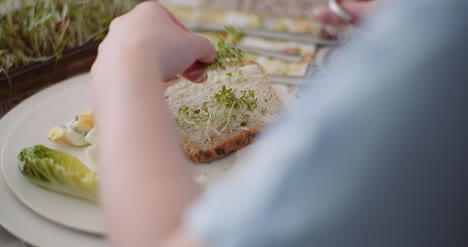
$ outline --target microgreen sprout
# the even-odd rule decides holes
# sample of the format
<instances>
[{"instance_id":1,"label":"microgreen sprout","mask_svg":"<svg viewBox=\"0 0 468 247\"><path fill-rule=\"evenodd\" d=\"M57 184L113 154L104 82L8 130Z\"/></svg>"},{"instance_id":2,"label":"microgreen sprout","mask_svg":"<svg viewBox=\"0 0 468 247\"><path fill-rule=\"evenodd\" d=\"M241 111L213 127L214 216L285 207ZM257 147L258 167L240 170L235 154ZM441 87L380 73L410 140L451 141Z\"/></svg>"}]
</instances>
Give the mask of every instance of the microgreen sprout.
<instances>
[{"instance_id":1,"label":"microgreen sprout","mask_svg":"<svg viewBox=\"0 0 468 247\"><path fill-rule=\"evenodd\" d=\"M216 61L209 65L210 69L219 70L226 70L225 64L230 63L242 64L245 55L243 51L235 46L243 40L244 34L240 32L231 26L226 26L226 32L225 36L220 36L215 46L217 52L215 60Z\"/></svg>"},{"instance_id":2,"label":"microgreen sprout","mask_svg":"<svg viewBox=\"0 0 468 247\"><path fill-rule=\"evenodd\" d=\"M191 144L191 140L189 136L187 135L186 134L183 138L184 142L189 143L187 144Z\"/></svg>"},{"instance_id":3,"label":"microgreen sprout","mask_svg":"<svg viewBox=\"0 0 468 247\"><path fill-rule=\"evenodd\" d=\"M10 70L36 62L42 62L53 58L60 59L64 51L79 47L93 40L103 40L112 19L130 10L140 1L136 0L103 0L99 1L89 0L82 0L78 1L68 0L0 0L0 73L7 74Z\"/></svg>"},{"instance_id":4,"label":"microgreen sprout","mask_svg":"<svg viewBox=\"0 0 468 247\"><path fill-rule=\"evenodd\" d=\"M209 69L220 71L225 71L228 64L237 66L235 70L224 73L231 84L229 88L225 85L207 101L198 106L192 107L185 106L180 108L175 120L179 125L183 125L187 127L188 132L201 131L206 140L211 140L212 137L220 136L227 131L233 133L233 128L248 129L250 119L253 112L259 111L264 115L267 111L266 107L258 109L258 101L254 90L244 90L236 93L232 86L242 80L243 76L242 70L244 55L243 51L234 46L243 40L244 35L231 26L226 26L226 32L225 36L220 37L215 46L217 53L216 58L214 63L210 64Z\"/></svg>"},{"instance_id":5,"label":"microgreen sprout","mask_svg":"<svg viewBox=\"0 0 468 247\"><path fill-rule=\"evenodd\" d=\"M246 127L249 123L251 116L248 112L253 112L258 108L257 100L254 90L249 90L241 91L237 96L233 89L223 86L211 99L210 101L205 102L201 105L193 108L187 107L181 107L178 112L179 113L175 120L180 124L183 124L191 127L192 130L203 131L205 137L210 141L212 136L219 136L229 129L230 133L235 126Z\"/></svg>"},{"instance_id":6,"label":"microgreen sprout","mask_svg":"<svg viewBox=\"0 0 468 247\"><path fill-rule=\"evenodd\" d=\"M226 73L226 75L231 83L231 86L233 86L233 85L241 80L242 80L243 76L243 71L242 73L241 67L237 67L235 72L234 74L231 72Z\"/></svg>"}]
</instances>

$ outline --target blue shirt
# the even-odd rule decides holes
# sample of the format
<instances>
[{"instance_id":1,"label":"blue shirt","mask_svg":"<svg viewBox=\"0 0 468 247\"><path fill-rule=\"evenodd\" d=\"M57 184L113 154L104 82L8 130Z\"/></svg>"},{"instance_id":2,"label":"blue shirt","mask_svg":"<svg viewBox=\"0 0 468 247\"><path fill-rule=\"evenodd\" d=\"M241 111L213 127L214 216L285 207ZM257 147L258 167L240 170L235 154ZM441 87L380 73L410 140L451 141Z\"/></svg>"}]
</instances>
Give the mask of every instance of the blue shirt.
<instances>
[{"instance_id":1,"label":"blue shirt","mask_svg":"<svg viewBox=\"0 0 468 247\"><path fill-rule=\"evenodd\" d=\"M188 211L185 220L185 228L213 247L256 247L315 246L319 247L354 246L409 246L468 246L468 47L468 1L456 0L427 0L389 1L369 22L368 33L351 45L322 81L309 91L285 121L269 129L257 145L255 153L243 161L222 183L206 192Z\"/></svg>"}]
</instances>

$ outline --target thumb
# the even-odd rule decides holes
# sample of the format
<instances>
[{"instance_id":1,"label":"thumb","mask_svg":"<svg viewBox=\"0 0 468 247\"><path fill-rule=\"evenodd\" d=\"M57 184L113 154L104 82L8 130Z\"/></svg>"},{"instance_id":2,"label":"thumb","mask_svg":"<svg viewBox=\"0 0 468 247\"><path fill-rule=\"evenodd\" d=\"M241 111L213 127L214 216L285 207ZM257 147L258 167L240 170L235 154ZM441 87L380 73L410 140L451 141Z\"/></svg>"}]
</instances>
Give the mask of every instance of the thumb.
<instances>
[{"instance_id":1,"label":"thumb","mask_svg":"<svg viewBox=\"0 0 468 247\"><path fill-rule=\"evenodd\" d=\"M196 83L200 83L206 81L208 78L206 68L207 70L207 65L200 62L196 62L185 71L182 75L186 79Z\"/></svg>"},{"instance_id":2,"label":"thumb","mask_svg":"<svg viewBox=\"0 0 468 247\"><path fill-rule=\"evenodd\" d=\"M374 1L358 1L356 2L345 2L340 4L343 10L345 11L353 17L353 22L358 21L364 18L368 13L376 8L378 2ZM318 20L324 24L335 25L333 26L348 24L338 16L327 6L321 6L313 9L313 16Z\"/></svg>"},{"instance_id":3,"label":"thumb","mask_svg":"<svg viewBox=\"0 0 468 247\"><path fill-rule=\"evenodd\" d=\"M205 63L210 63L214 62L216 55L216 51L213 44L206 38L200 35L195 34L191 34L193 35L192 42L192 50L194 51L195 59L196 60Z\"/></svg>"},{"instance_id":4,"label":"thumb","mask_svg":"<svg viewBox=\"0 0 468 247\"><path fill-rule=\"evenodd\" d=\"M207 80L207 76L206 72L207 64L214 62L216 56L216 52L214 47L212 43L207 39L199 35L193 35L192 48L194 57L193 60L196 61L195 63L182 73L182 76L191 81L199 83Z\"/></svg>"}]
</instances>

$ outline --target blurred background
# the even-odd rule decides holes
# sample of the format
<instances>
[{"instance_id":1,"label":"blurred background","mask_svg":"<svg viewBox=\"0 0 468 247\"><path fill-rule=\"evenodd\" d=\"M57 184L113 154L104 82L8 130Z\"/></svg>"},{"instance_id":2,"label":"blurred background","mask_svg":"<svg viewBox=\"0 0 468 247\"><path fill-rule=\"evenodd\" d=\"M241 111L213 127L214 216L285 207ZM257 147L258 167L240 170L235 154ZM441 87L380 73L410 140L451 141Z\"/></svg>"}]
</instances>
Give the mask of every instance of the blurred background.
<instances>
[{"instance_id":1,"label":"blurred background","mask_svg":"<svg viewBox=\"0 0 468 247\"><path fill-rule=\"evenodd\" d=\"M85 0L81 1L63 0L0 0L0 118L13 107L29 96L48 86L78 74L87 72L95 59L97 47L106 34L107 28L112 19L128 11L141 1L137 0L103 0L99 1ZM312 7L328 2L325 0L161 0L173 13L194 31L206 36L214 42L227 24L249 31L241 48L247 52L249 60L254 60L263 65L269 74L272 81L279 88L295 95L299 92L305 77L317 74L326 62L337 49L336 40L345 40L344 30L323 26L312 18Z\"/></svg>"},{"instance_id":2,"label":"blurred background","mask_svg":"<svg viewBox=\"0 0 468 247\"><path fill-rule=\"evenodd\" d=\"M80 74L88 72L96 57L98 44L105 38L109 24L115 18L131 10L140 0L0 0L0 118L25 99L45 88ZM327 3L326 0L160 0L171 12L193 31L205 36L214 42L223 34L225 25L232 25L246 32L246 39L238 46L245 51L247 59L256 61L264 66L276 90L299 97L304 89L314 83L306 78L320 75L325 67L347 42L349 35L348 28L339 29L323 26L312 18L312 9L317 5ZM0 247L24 246L25 245L0 227Z\"/></svg>"},{"instance_id":3,"label":"blurred background","mask_svg":"<svg viewBox=\"0 0 468 247\"><path fill-rule=\"evenodd\" d=\"M161 2L168 4L191 6L192 7L200 6L218 8L231 9L247 11L253 11L251 12L270 14L279 16L294 17L308 17L312 18L311 10L313 7L327 2L326 0L166 0Z\"/></svg>"}]
</instances>

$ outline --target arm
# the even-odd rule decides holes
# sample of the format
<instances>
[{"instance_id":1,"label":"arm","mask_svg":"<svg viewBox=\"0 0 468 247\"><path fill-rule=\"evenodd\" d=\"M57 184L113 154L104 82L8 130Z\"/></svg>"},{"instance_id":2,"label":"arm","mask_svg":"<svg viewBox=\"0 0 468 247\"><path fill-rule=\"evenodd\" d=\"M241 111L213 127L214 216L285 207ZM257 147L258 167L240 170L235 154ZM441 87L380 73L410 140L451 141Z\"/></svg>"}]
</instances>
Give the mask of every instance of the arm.
<instances>
[{"instance_id":1,"label":"arm","mask_svg":"<svg viewBox=\"0 0 468 247\"><path fill-rule=\"evenodd\" d=\"M100 47L97 60L92 69L93 83L93 106L96 112L100 140L99 155L101 166L101 198L109 228L109 234L113 246L156 246L175 232L180 222L180 217L185 208L198 194L198 190L192 179L191 168L183 155L164 100L162 96L163 81L187 70L192 79L203 78L203 70L195 71L198 67L190 66L199 61L212 63L215 53L214 49L209 41L186 30L160 5L153 3L144 3L128 14L112 22L109 35Z\"/></svg>"},{"instance_id":2,"label":"arm","mask_svg":"<svg viewBox=\"0 0 468 247\"><path fill-rule=\"evenodd\" d=\"M103 159L107 174L103 181L103 201L111 227L110 236L115 246L136 246L195 247L198 238L213 246L405 246L464 246L456 243L467 243L463 228L466 223L466 172L467 108L462 106L466 103L467 81L466 67L468 55L465 46L467 34L457 30L466 30L468 24L464 12L468 5L463 1L430 2L419 0L412 4L402 1L381 15L372 27L375 32L361 42L336 68L341 73L333 73L326 79L327 83L318 85L294 112L293 116L275 130L246 163L255 169L245 169L241 166L225 181L204 195L189 211L184 227L179 227L180 213L198 192L185 193L192 185L183 183L181 200L158 205L156 199L150 202L157 205L159 211L148 206L148 212L135 219L121 214L133 214L138 207L132 204L122 208L122 198L134 198L134 190L117 194L110 181L119 183L120 177L110 177L111 159L118 163L112 151L121 157L125 155L109 148L101 151ZM111 104L123 99L115 97L117 81L121 80L128 86L137 81L129 74L116 70L99 72L99 58L95 73L95 87L112 84L111 88L105 86L102 93L114 98L110 103L96 102L100 127L106 118L100 112L119 108ZM134 166L141 165L131 160L116 167L124 179L131 177L142 185L146 174L133 174L129 162ZM173 188L158 189L144 192L161 198ZM154 172L173 171L174 167L154 163ZM109 130L104 138L112 145L113 136L120 128L113 132ZM121 118L120 111L107 120L110 125L115 124L111 120ZM180 178L181 169L169 176ZM165 178L156 173L149 180ZM148 200L142 192L140 203ZM423 8L425 15L415 15ZM166 182L159 181L158 186L166 186ZM109 63L115 62L110 55ZM128 94L123 88L121 94ZM156 229L141 232L152 227Z\"/></svg>"},{"instance_id":3,"label":"arm","mask_svg":"<svg viewBox=\"0 0 468 247\"><path fill-rule=\"evenodd\" d=\"M262 247L303 246L351 247L386 246L466 246L468 239L466 232L467 214L468 163L467 146L468 135L467 80L468 50L465 45L468 37L468 16L463 14L468 7L468 2L456 0L436 1L417 0L410 2L402 0L392 2L368 25L371 32L360 38L358 44L352 44L326 75L303 96L290 117L270 132L255 150L255 154L245 160L217 187L207 191L190 210L185 222L186 228L197 237L215 247L250 246Z\"/></svg>"}]
</instances>

